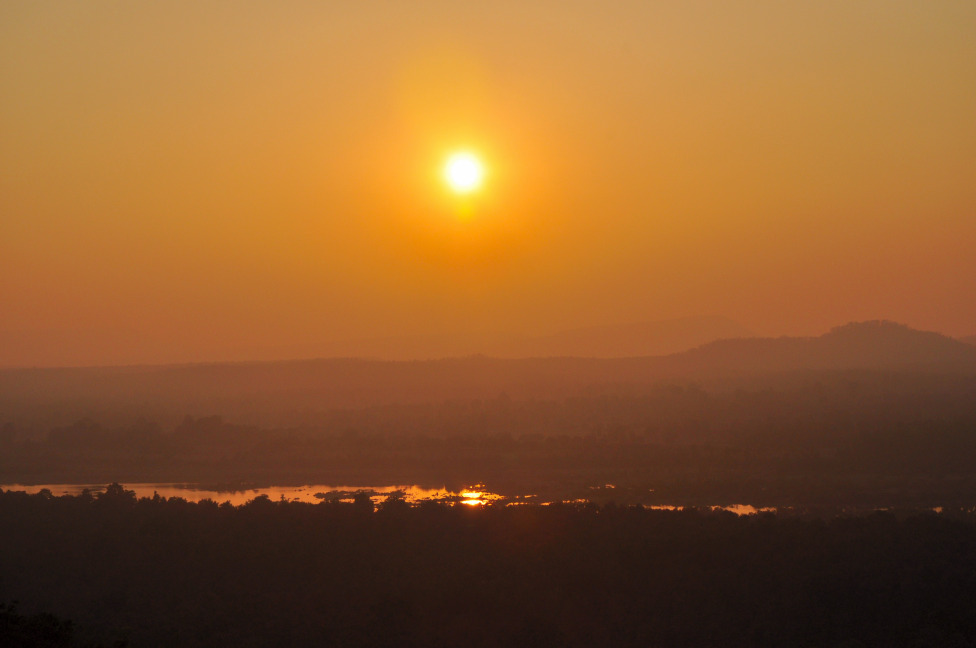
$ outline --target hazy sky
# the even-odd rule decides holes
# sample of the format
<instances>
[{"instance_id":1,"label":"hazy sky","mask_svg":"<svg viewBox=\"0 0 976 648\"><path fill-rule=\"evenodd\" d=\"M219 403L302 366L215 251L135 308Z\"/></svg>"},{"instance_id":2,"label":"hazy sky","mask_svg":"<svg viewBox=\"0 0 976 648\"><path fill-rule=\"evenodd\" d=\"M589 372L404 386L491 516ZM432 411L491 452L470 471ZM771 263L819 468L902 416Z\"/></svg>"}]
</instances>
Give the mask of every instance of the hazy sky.
<instances>
[{"instance_id":1,"label":"hazy sky","mask_svg":"<svg viewBox=\"0 0 976 648\"><path fill-rule=\"evenodd\" d=\"M342 340L403 335L542 334L578 326L721 314L763 334L817 334L846 321L885 318L954 335L976 334L976 2L968 1L555 2L49 2L9 0L0 4L0 365L144 362L321 355ZM477 151L489 171L481 191L462 199L445 188L439 170L449 152L459 149Z\"/></svg>"}]
</instances>

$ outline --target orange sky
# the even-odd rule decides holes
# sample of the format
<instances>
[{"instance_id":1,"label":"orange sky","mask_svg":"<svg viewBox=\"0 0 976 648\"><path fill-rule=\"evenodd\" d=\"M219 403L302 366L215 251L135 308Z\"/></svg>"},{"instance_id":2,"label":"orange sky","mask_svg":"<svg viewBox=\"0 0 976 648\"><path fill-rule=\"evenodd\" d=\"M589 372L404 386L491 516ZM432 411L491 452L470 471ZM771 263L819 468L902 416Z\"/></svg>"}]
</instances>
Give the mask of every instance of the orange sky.
<instances>
[{"instance_id":1,"label":"orange sky","mask_svg":"<svg viewBox=\"0 0 976 648\"><path fill-rule=\"evenodd\" d=\"M817 334L851 320L886 318L959 336L976 330L976 2L615 2L609 9L592 2L393 3L251 2L11 2L0 3L0 365L90 364L316 356L342 351L342 341L407 335L539 335L575 327L715 314L729 317L762 334ZM467 199L449 193L438 174L445 155L459 147L478 151L489 170L483 189Z\"/></svg>"}]
</instances>

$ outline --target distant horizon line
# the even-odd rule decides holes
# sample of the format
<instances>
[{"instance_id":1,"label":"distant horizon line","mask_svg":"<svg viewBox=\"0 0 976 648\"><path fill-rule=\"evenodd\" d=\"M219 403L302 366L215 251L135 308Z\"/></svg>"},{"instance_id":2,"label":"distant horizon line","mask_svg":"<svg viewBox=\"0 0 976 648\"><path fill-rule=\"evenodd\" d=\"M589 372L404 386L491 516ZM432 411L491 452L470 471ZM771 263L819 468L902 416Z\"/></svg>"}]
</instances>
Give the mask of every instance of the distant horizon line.
<instances>
[{"instance_id":1,"label":"distant horizon line","mask_svg":"<svg viewBox=\"0 0 976 648\"><path fill-rule=\"evenodd\" d=\"M391 358L367 355L309 355L288 357L199 360L164 362L134 362L95 364L82 363L72 364L0 365L0 371L82 369L189 368L196 367L238 365L260 365L333 361L403 364L479 359L506 361L572 359L587 360L622 360L642 358L663 358L683 354L725 340L810 340L822 338L837 330L852 326L888 325L919 333L933 334L965 344L976 345L976 334L955 337L935 330L919 329L895 320L881 319L853 320L846 323L833 326L819 335L751 335L720 337L683 349L667 353L608 356L573 354L535 355L508 355L487 353L478 351L453 355L441 355L419 358ZM722 319L738 325L736 321L723 316L688 317L568 329L551 335L586 330L601 330L633 326L674 323L689 320ZM347 343L395 340L399 337L350 339ZM402 336L406 338L426 336ZM534 338L545 339L548 335Z\"/></svg>"}]
</instances>

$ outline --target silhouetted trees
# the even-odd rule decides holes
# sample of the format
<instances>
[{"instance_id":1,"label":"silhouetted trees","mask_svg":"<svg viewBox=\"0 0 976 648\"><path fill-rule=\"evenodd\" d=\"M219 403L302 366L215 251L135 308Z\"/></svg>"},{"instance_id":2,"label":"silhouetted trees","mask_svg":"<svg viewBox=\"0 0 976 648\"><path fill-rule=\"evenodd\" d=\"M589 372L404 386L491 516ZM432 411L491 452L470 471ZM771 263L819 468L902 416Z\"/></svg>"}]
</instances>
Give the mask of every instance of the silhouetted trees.
<instances>
[{"instance_id":1,"label":"silhouetted trees","mask_svg":"<svg viewBox=\"0 0 976 648\"><path fill-rule=\"evenodd\" d=\"M363 503L294 504L259 498L242 507L159 498L133 499L123 486L116 485L97 499L0 492L0 601L21 600L21 611L7 609L0 621L19 628L33 618L59 636L46 612L74 622L73 641L109 643L125 636L136 646L455 646L459 645L662 646L971 646L976 638L976 523L971 512L901 517L884 512L858 517L741 516L700 510L668 511L596 504L475 508L432 504L410 507L394 494L374 512Z\"/></svg>"}]
</instances>

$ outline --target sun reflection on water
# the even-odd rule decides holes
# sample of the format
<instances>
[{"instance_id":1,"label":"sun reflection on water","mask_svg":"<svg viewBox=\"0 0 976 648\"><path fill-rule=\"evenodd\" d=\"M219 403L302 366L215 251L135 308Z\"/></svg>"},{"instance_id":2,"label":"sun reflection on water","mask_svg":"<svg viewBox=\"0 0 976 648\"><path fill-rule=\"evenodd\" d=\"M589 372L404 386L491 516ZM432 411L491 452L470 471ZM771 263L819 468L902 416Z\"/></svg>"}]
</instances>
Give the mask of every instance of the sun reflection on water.
<instances>
[{"instance_id":1,"label":"sun reflection on water","mask_svg":"<svg viewBox=\"0 0 976 648\"><path fill-rule=\"evenodd\" d=\"M151 498L157 495L164 498L179 498L192 502L211 500L218 503L227 502L236 506L243 505L260 497L266 497L271 500L313 504L336 502L353 502L357 494L367 494L376 506L391 497L397 497L411 505L427 502L461 505L474 508L488 506L550 505L555 503L571 506L587 506L593 503L592 499L580 498L546 500L537 494L511 495L504 496L490 491L484 484L478 483L455 490L446 487L431 488L415 485L371 486L332 485L276 486L262 487L242 486L235 488L213 486L206 488L196 484L174 483L132 483L123 485L124 489L133 491L138 498ZM0 490L34 493L47 488L54 496L82 494L86 490L93 494L105 492L105 484L40 484L34 485L0 484ZM765 512L776 512L776 508L737 504L703 507L704 509L729 511L738 515L752 515ZM655 504L644 504L645 508L660 510L682 510L683 506ZM615 488L611 483L589 489L600 490Z\"/></svg>"},{"instance_id":2,"label":"sun reflection on water","mask_svg":"<svg viewBox=\"0 0 976 648\"><path fill-rule=\"evenodd\" d=\"M478 484L466 490L462 490L459 494L461 503L470 506L482 506L498 500L502 497L494 493L488 492L483 484Z\"/></svg>"}]
</instances>

